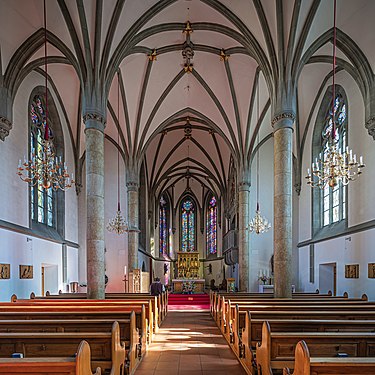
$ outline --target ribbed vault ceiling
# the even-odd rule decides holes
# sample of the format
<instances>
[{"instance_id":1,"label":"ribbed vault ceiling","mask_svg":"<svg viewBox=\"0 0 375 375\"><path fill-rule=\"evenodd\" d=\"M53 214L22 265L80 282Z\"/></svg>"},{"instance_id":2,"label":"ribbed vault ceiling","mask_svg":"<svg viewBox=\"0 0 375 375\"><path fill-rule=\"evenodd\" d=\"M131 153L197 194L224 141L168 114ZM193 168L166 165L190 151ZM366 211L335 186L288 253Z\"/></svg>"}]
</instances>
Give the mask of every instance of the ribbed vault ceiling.
<instances>
[{"instance_id":1,"label":"ribbed vault ceiling","mask_svg":"<svg viewBox=\"0 0 375 375\"><path fill-rule=\"evenodd\" d=\"M162 0L48 0L48 46L50 82L58 93L65 112L76 156L76 164L84 152L84 137L81 113L82 89L87 81L99 82L103 92L109 91L106 137L116 143L118 128L120 132L120 147L127 162L145 158L149 186L156 192L173 185L186 183L186 174L192 186L205 186L219 195L225 192L231 155L238 165L249 159L256 145L257 130L262 141L272 134L270 100L277 94L280 71L285 63L292 71L299 96L295 153L301 148L317 96L331 72L331 54L332 2L327 0L220 0ZM33 70L43 73L43 0L0 0L0 24L1 72L14 97L20 84ZM366 79L373 79L373 68L367 61L375 61L373 21L375 2L363 0L338 0L339 54L340 74L347 75L356 81L362 94L366 91ZM185 74L182 52L188 35L184 31L188 19L191 23L192 31L189 35L194 54L192 72ZM255 98L259 78L260 114L264 120L261 127L257 124ZM356 49L363 51L357 60L348 54ZM356 71L357 65L366 62L361 71ZM149 58L154 50L156 54L155 59ZM120 84L120 103L117 91Z\"/></svg>"}]
</instances>

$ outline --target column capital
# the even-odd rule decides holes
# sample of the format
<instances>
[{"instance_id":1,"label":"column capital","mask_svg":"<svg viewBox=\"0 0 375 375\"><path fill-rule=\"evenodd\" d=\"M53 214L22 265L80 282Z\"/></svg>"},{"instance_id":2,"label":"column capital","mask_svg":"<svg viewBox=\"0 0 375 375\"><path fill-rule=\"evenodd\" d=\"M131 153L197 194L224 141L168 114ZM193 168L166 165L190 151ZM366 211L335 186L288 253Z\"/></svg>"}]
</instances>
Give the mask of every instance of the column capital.
<instances>
[{"instance_id":1,"label":"column capital","mask_svg":"<svg viewBox=\"0 0 375 375\"><path fill-rule=\"evenodd\" d=\"M365 127L368 131L369 135L373 137L374 141L375 139L375 115L368 118L368 119L365 124Z\"/></svg>"},{"instance_id":2,"label":"column capital","mask_svg":"<svg viewBox=\"0 0 375 375\"><path fill-rule=\"evenodd\" d=\"M271 124L275 131L281 128L293 128L293 124L295 119L295 114L293 111L289 110L285 110L285 111L280 112L274 116L271 122Z\"/></svg>"},{"instance_id":3,"label":"column capital","mask_svg":"<svg viewBox=\"0 0 375 375\"><path fill-rule=\"evenodd\" d=\"M239 191L249 191L251 186L251 182L248 180L243 180L238 183L239 189Z\"/></svg>"},{"instance_id":4,"label":"column capital","mask_svg":"<svg viewBox=\"0 0 375 375\"><path fill-rule=\"evenodd\" d=\"M138 181L128 181L127 183L126 181L127 190L130 191L138 191L139 185Z\"/></svg>"},{"instance_id":5,"label":"column capital","mask_svg":"<svg viewBox=\"0 0 375 375\"><path fill-rule=\"evenodd\" d=\"M88 112L83 115L83 120L86 129L95 129L100 131L104 133L104 130L106 125L106 121L105 117L101 114L96 112Z\"/></svg>"},{"instance_id":6,"label":"column capital","mask_svg":"<svg viewBox=\"0 0 375 375\"><path fill-rule=\"evenodd\" d=\"M12 124L10 120L9 120L5 117L0 116L0 138L3 142L8 135L9 135L10 131L12 128Z\"/></svg>"}]
</instances>

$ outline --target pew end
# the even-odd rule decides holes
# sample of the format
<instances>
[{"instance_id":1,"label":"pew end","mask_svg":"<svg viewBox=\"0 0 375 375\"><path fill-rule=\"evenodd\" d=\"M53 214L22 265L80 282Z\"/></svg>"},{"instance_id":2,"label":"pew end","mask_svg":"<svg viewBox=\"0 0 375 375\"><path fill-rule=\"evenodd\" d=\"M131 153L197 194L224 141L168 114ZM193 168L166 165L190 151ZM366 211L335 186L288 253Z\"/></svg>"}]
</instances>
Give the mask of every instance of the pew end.
<instances>
[{"instance_id":1,"label":"pew end","mask_svg":"<svg viewBox=\"0 0 375 375\"><path fill-rule=\"evenodd\" d=\"M268 321L264 321L262 327L262 339L261 343L257 343L256 350L256 361L257 365L258 373L264 375L272 375L271 362L271 337L270 326Z\"/></svg>"},{"instance_id":2,"label":"pew end","mask_svg":"<svg viewBox=\"0 0 375 375\"><path fill-rule=\"evenodd\" d=\"M116 320L112 326L112 367L110 375L119 375L123 374L125 365L126 355L125 344L120 341L120 329L119 324ZM134 312L131 314L134 315Z\"/></svg>"},{"instance_id":3,"label":"pew end","mask_svg":"<svg viewBox=\"0 0 375 375\"><path fill-rule=\"evenodd\" d=\"M310 375L310 356L309 351L307 345L304 340L302 340L297 343L295 350L295 364L294 371L295 372L291 373L289 368L284 368L283 371L283 375Z\"/></svg>"},{"instance_id":4,"label":"pew end","mask_svg":"<svg viewBox=\"0 0 375 375\"><path fill-rule=\"evenodd\" d=\"M91 367L91 352L90 347L87 341L83 340L79 345L77 353L76 362L76 375L87 375L92 374ZM101 368L97 367L94 373L94 375L101 375Z\"/></svg>"}]
</instances>

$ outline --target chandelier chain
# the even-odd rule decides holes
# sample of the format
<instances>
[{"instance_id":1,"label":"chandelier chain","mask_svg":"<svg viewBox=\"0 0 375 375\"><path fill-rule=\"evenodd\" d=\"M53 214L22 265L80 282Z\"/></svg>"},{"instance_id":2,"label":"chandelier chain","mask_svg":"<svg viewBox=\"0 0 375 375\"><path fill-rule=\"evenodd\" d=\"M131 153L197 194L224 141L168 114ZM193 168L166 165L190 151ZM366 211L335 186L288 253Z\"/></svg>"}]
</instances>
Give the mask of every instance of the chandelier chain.
<instances>
[{"instance_id":1,"label":"chandelier chain","mask_svg":"<svg viewBox=\"0 0 375 375\"><path fill-rule=\"evenodd\" d=\"M114 218L113 218L108 222L107 229L109 232L113 232L119 235L126 233L124 232L129 232L129 228L128 224L123 216L122 216L120 204L120 170L119 166L120 162L120 135L119 137L120 131L120 72L118 69L117 76L117 128L117 148L118 146L117 153L117 211Z\"/></svg>"},{"instance_id":2,"label":"chandelier chain","mask_svg":"<svg viewBox=\"0 0 375 375\"><path fill-rule=\"evenodd\" d=\"M32 147L30 154L30 159L28 160L24 156L24 162L19 161L17 173L21 180L26 182L31 186L40 186L44 189L62 190L65 191L75 184L74 175L70 176L67 169L66 163L62 161L62 156L57 157L53 141L50 136L48 117L48 68L47 45L47 15L46 0L44 0L43 4L44 40L44 54L45 108L44 112L41 116L42 127L44 128L44 133L41 134L43 139L37 141L36 148Z\"/></svg>"},{"instance_id":3,"label":"chandelier chain","mask_svg":"<svg viewBox=\"0 0 375 375\"><path fill-rule=\"evenodd\" d=\"M336 95L335 84L336 62L337 32L336 22L337 12L337 1L333 0L333 38L332 81L332 106L331 110L332 122L332 129L329 137L327 150L323 150L323 155L320 153L319 157L312 164L312 171L308 167L306 178L308 186L324 189L327 185L332 188L336 186L341 182L345 187L351 181L355 180L362 172L362 170L365 166L361 155L358 163L356 156L347 145L345 149L341 150L340 145L340 141L336 134L337 130L336 123Z\"/></svg>"},{"instance_id":4,"label":"chandelier chain","mask_svg":"<svg viewBox=\"0 0 375 375\"><path fill-rule=\"evenodd\" d=\"M256 175L256 191L257 203L255 216L250 222L247 229L258 234L264 233L268 231L271 227L271 225L266 218L262 216L260 212L259 197L259 170L260 162L259 151L260 153L259 147L260 141L259 143L260 133L260 125L259 120L260 122L259 111L259 76L258 79L258 83L256 101L257 101L256 106L257 111L256 112L256 117L258 122L257 137L257 146Z\"/></svg>"}]
</instances>

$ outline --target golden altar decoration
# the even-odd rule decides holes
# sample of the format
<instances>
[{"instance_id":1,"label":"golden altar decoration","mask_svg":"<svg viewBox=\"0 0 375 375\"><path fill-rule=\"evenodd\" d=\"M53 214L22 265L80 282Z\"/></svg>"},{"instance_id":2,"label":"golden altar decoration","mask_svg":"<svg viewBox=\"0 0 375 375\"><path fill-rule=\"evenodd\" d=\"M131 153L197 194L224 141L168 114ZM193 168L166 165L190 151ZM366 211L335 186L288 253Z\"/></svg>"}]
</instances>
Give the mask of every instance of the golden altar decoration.
<instances>
[{"instance_id":1,"label":"golden altar decoration","mask_svg":"<svg viewBox=\"0 0 375 375\"><path fill-rule=\"evenodd\" d=\"M177 255L178 256L177 263L178 270L177 275L177 279L195 279L199 278L199 267L200 269L199 252L178 252Z\"/></svg>"}]
</instances>

